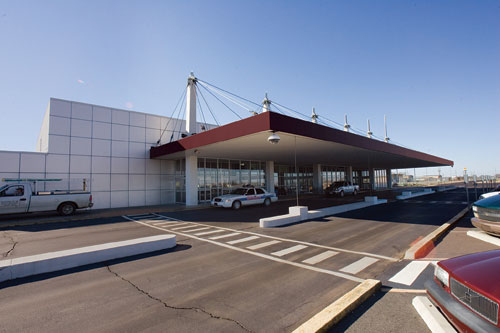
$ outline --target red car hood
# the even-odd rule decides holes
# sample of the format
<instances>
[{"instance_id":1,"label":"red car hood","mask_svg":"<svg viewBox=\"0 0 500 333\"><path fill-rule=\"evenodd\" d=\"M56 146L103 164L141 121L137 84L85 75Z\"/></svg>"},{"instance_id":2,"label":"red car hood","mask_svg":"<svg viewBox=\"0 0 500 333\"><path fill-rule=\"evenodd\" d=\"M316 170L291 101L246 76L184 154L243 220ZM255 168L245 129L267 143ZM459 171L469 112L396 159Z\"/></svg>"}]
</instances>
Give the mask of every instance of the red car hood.
<instances>
[{"instance_id":1,"label":"red car hood","mask_svg":"<svg viewBox=\"0 0 500 333\"><path fill-rule=\"evenodd\" d=\"M500 301L500 250L494 250L492 251L482 252L454 258L443 261L439 264L450 273L450 277L454 277L456 280L466 284L471 288L498 302Z\"/></svg>"}]
</instances>

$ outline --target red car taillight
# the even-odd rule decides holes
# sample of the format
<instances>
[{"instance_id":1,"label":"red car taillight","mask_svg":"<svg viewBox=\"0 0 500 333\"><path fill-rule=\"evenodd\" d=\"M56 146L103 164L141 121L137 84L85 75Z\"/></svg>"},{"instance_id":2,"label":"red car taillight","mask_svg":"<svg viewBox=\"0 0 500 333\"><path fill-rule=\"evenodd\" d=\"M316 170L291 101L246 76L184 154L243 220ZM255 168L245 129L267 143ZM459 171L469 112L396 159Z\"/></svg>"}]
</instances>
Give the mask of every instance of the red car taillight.
<instances>
[{"instance_id":1,"label":"red car taillight","mask_svg":"<svg viewBox=\"0 0 500 333\"><path fill-rule=\"evenodd\" d=\"M90 195L89 198L89 202L92 202L92 195Z\"/></svg>"}]
</instances>

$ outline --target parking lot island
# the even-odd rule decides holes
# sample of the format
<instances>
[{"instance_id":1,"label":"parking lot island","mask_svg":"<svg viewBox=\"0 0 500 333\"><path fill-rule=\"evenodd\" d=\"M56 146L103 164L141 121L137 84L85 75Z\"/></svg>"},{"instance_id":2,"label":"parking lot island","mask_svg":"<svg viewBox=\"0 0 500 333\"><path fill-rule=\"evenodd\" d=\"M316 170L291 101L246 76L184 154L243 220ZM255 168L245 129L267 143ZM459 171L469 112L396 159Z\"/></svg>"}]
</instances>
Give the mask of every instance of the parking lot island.
<instances>
[{"instance_id":1,"label":"parking lot island","mask_svg":"<svg viewBox=\"0 0 500 333\"><path fill-rule=\"evenodd\" d=\"M289 214L282 215L264 218L261 218L259 222L261 228L269 228L282 226L303 221L337 214L376 205L387 203L387 199L379 199L375 196L366 196L364 201L348 204L312 210L308 210L308 207L304 206L295 206L289 207Z\"/></svg>"},{"instance_id":2,"label":"parking lot island","mask_svg":"<svg viewBox=\"0 0 500 333\"><path fill-rule=\"evenodd\" d=\"M128 240L78 248L23 257L5 260L0 261L0 282L45 273L53 272L76 267L102 262L109 260L127 257L172 248L176 246L176 236L171 234L165 234Z\"/></svg>"}]
</instances>

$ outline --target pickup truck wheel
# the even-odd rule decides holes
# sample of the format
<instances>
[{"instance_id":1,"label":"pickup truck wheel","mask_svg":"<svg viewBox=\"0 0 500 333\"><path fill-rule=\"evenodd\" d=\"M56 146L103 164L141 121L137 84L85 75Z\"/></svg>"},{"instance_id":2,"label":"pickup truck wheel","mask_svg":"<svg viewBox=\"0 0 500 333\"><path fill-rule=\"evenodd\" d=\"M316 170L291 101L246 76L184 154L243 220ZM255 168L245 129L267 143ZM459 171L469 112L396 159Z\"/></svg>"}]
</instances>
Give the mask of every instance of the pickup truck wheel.
<instances>
[{"instance_id":1,"label":"pickup truck wheel","mask_svg":"<svg viewBox=\"0 0 500 333\"><path fill-rule=\"evenodd\" d=\"M264 202L264 206L268 207L269 206L271 205L271 200L268 198L266 198Z\"/></svg>"},{"instance_id":2,"label":"pickup truck wheel","mask_svg":"<svg viewBox=\"0 0 500 333\"><path fill-rule=\"evenodd\" d=\"M344 197L344 191L340 191L339 195L340 197Z\"/></svg>"},{"instance_id":3,"label":"pickup truck wheel","mask_svg":"<svg viewBox=\"0 0 500 333\"><path fill-rule=\"evenodd\" d=\"M232 208L235 210L237 210L241 208L241 202L239 201L235 201L234 203L233 201Z\"/></svg>"},{"instance_id":4,"label":"pickup truck wheel","mask_svg":"<svg viewBox=\"0 0 500 333\"><path fill-rule=\"evenodd\" d=\"M353 192L353 196L356 196L357 194L357 190L354 190Z\"/></svg>"},{"instance_id":5,"label":"pickup truck wheel","mask_svg":"<svg viewBox=\"0 0 500 333\"><path fill-rule=\"evenodd\" d=\"M73 203L67 202L68 203L63 203L59 206L58 211L60 215L67 216L74 214L74 213L76 209L75 205Z\"/></svg>"}]
</instances>

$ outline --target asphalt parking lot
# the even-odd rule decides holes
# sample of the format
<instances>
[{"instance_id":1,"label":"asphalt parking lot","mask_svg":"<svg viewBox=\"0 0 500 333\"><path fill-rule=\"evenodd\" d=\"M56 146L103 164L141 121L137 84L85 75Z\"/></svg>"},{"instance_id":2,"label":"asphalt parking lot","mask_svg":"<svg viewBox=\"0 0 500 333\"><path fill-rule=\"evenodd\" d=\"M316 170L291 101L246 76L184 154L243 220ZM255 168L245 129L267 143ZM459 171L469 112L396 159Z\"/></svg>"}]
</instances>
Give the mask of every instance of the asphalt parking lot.
<instances>
[{"instance_id":1,"label":"asphalt parking lot","mask_svg":"<svg viewBox=\"0 0 500 333\"><path fill-rule=\"evenodd\" d=\"M83 221L12 227L1 231L0 250L5 257L15 257L164 233L176 234L178 245L175 249L8 282L0 284L0 304L1 328L5 331L93 330L106 331L239 331L291 331L367 278L381 279L385 286L391 288L389 278L408 263L399 260L411 243L454 216L465 206L463 189L392 203L275 229L259 229L258 218L275 214L289 206L286 202L268 207L244 208L238 211L211 208L163 213L154 216L136 214ZM425 330L425 325L411 312L406 301L407 293L386 292L377 294L358 310L361 315L347 317L334 331L366 332L365 320L391 318L400 323ZM392 304L393 314L381 313L385 299ZM392 285L392 289L419 289L419 285L412 286ZM328 199L318 198L318 203Z\"/></svg>"}]
</instances>

